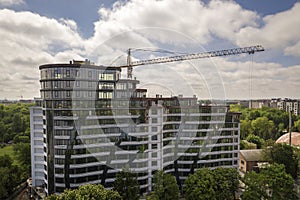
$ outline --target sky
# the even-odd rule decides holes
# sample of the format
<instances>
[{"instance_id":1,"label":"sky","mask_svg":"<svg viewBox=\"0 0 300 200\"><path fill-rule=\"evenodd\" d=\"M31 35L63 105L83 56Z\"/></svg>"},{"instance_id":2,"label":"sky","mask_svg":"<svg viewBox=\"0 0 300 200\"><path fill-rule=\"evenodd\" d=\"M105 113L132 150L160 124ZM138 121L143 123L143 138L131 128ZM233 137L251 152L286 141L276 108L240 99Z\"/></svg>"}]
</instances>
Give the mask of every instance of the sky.
<instances>
[{"instance_id":1,"label":"sky","mask_svg":"<svg viewBox=\"0 0 300 200\"><path fill-rule=\"evenodd\" d=\"M126 64L126 52L128 48L134 48L143 49L148 51L133 51L132 55L135 60L177 55L258 45L262 45L266 51L249 55L245 54L156 65L135 67L133 72L135 77L140 81L140 88L148 88L150 96L157 93L167 96L182 94L188 96L195 94L200 98L248 99L275 98L300 98L300 1L294 0L279 1L275 0L229 0L225 1L217 0L133 0L123 1L85 0L0 0L0 70L0 99L28 99L39 96L39 65L50 63L68 63L71 59L80 60L89 59L97 65L114 66ZM126 77L126 69L122 75Z\"/></svg>"}]
</instances>

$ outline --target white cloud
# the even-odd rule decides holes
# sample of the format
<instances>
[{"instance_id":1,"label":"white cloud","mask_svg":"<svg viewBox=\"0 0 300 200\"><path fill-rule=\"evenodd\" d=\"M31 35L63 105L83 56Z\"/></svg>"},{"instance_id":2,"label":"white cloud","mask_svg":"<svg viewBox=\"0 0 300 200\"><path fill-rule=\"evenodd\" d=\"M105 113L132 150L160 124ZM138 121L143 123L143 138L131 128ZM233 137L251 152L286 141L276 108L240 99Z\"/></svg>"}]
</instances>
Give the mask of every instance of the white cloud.
<instances>
[{"instance_id":1,"label":"white cloud","mask_svg":"<svg viewBox=\"0 0 300 200\"><path fill-rule=\"evenodd\" d=\"M112 9L102 8L98 11L101 17L100 21L96 23L95 31L96 33L106 30L105 27L114 27L114 34L118 34L124 30L142 28L147 28L158 27L165 29L172 30L194 38L201 44L205 44L212 40L214 34L221 37L233 37L235 32L245 26L255 26L256 24L257 14L251 11L243 10L239 5L232 1L225 1L213 0L207 5L200 1L172 0L166 0L162 1L154 0L143 1L139 0L133 0L126 3L115 3ZM178 41L168 33L159 31L156 33L154 32L148 35L148 38L159 40L162 42L173 42L183 43L183 41Z\"/></svg>"},{"instance_id":2,"label":"white cloud","mask_svg":"<svg viewBox=\"0 0 300 200\"><path fill-rule=\"evenodd\" d=\"M263 18L263 23L264 23L262 27L258 27L248 26L241 29L239 31L236 38L236 43L239 45L246 45L253 44L254 41L258 42L267 48L271 48L284 49L286 54L290 55L299 56L300 48L299 42L300 38L299 30L300 22L300 3L296 3L291 9L272 15L269 15Z\"/></svg>"},{"instance_id":3,"label":"white cloud","mask_svg":"<svg viewBox=\"0 0 300 200\"><path fill-rule=\"evenodd\" d=\"M0 0L0 5L5 6L9 6L18 5L25 4L24 0Z\"/></svg>"},{"instance_id":4,"label":"white cloud","mask_svg":"<svg viewBox=\"0 0 300 200\"><path fill-rule=\"evenodd\" d=\"M5 89L1 93L1 98L7 97L12 98L16 98L22 95L26 98L38 95L39 91L39 73L38 66L41 64L61 61L66 62L66 59L71 59L78 55L78 50L74 49L80 49L83 45L83 41L79 34L67 25L56 20L47 18L39 15L28 12L16 12L8 9L0 10L0 38L1 36L0 49L1 53L0 58L1 61L0 66L3 75L5 76L0 79L0 86L5 86ZM76 26L73 22L73 27Z\"/></svg>"},{"instance_id":5,"label":"white cloud","mask_svg":"<svg viewBox=\"0 0 300 200\"><path fill-rule=\"evenodd\" d=\"M0 67L2 71L0 75L0 97L16 98L22 95L26 97L38 96L39 84L39 75L38 66L45 63L66 62L71 59L81 59L88 58L100 65L123 64L126 60L126 50L134 47L138 48L159 47L181 52L203 52L202 44L208 45L217 39L243 46L254 45L260 43L267 48L275 48L281 50L287 55L300 56L300 36L297 29L299 23L300 3L295 4L292 9L262 18L257 13L244 9L234 1L213 0L206 4L201 1L185 0L132 0L116 2L111 9L105 8L99 8L99 20L94 23L94 35L88 39L81 38L76 22L71 19L53 19L29 12L16 12L8 9L0 10L0 52ZM168 65L161 65L136 67L133 74L146 85L153 86L154 93L157 87L163 89L166 93L191 95L196 93L198 97L205 98L222 96L223 82L227 98L249 98L249 66L252 62L230 61L225 58L215 58L188 62L192 64L176 63ZM299 65L284 67L280 64L264 62L259 63L254 61L252 75L253 97L273 97L278 96L299 97L299 79L300 69ZM149 53L148 58L153 57L154 53Z\"/></svg>"},{"instance_id":6,"label":"white cloud","mask_svg":"<svg viewBox=\"0 0 300 200\"><path fill-rule=\"evenodd\" d=\"M299 98L300 78L299 79L300 69L300 65L285 67L277 63L270 63L260 62L262 63L248 61L246 62L235 62L229 61L223 58L217 58L219 59L214 59L217 64L218 65L223 79L227 97L230 98L263 98L284 97ZM230 67L228 70L228 65ZM252 85L250 88L250 84Z\"/></svg>"},{"instance_id":7,"label":"white cloud","mask_svg":"<svg viewBox=\"0 0 300 200\"><path fill-rule=\"evenodd\" d=\"M284 53L287 55L295 56L296 57L300 57L300 42L299 40L296 44L289 46L284 49Z\"/></svg>"}]
</instances>

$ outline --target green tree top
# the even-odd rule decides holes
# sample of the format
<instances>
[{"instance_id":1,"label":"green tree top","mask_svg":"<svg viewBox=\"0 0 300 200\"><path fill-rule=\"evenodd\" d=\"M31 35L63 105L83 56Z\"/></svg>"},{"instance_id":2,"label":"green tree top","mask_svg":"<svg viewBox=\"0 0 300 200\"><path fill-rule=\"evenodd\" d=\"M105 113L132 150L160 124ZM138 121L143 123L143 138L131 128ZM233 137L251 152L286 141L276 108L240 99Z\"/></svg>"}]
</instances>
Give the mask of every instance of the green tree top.
<instances>
[{"instance_id":1,"label":"green tree top","mask_svg":"<svg viewBox=\"0 0 300 200\"><path fill-rule=\"evenodd\" d=\"M203 199L224 200L230 200L235 199L235 193L237 192L239 183L239 177L238 172L236 168L218 168L211 170L206 168L202 168L197 170L194 174L189 175L185 182L184 189L184 195L186 200L199 200Z\"/></svg>"},{"instance_id":2,"label":"green tree top","mask_svg":"<svg viewBox=\"0 0 300 200\"><path fill-rule=\"evenodd\" d=\"M263 168L259 174L253 171L249 172L244 176L243 181L245 185L245 190L242 196L242 200L255 200L259 199L272 200L278 200L285 199L294 200L298 199L294 190L294 180L290 175L286 173L284 169L285 169L284 165L274 164L269 166L264 169Z\"/></svg>"},{"instance_id":3,"label":"green tree top","mask_svg":"<svg viewBox=\"0 0 300 200\"><path fill-rule=\"evenodd\" d=\"M167 174L162 171L157 171L154 175L153 181L154 185L153 190L153 199L166 200L178 200L179 198L180 193L178 185L176 181L175 177L170 174Z\"/></svg>"},{"instance_id":4,"label":"green tree top","mask_svg":"<svg viewBox=\"0 0 300 200\"><path fill-rule=\"evenodd\" d=\"M124 169L122 169L124 170L116 174L116 178L114 184L114 188L121 196L123 200L138 200L139 198L140 188L139 184L137 180L137 174L129 171L130 170Z\"/></svg>"},{"instance_id":5,"label":"green tree top","mask_svg":"<svg viewBox=\"0 0 300 200\"><path fill-rule=\"evenodd\" d=\"M93 185L87 184L89 185L85 185L81 186L77 189L72 190L68 189L58 196L59 195L50 195L50 196L45 199L47 200L71 200L75 199L86 200L121 200L121 196L116 191L112 190L105 189L102 185L98 184L99 185Z\"/></svg>"},{"instance_id":6,"label":"green tree top","mask_svg":"<svg viewBox=\"0 0 300 200\"><path fill-rule=\"evenodd\" d=\"M274 145L264 149L263 154L264 158L270 163L274 163L283 164L285 167L285 171L289 174L294 178L298 177L297 176L298 168L299 157L298 159L297 149L296 149L291 146L284 143L283 144L279 143L275 143Z\"/></svg>"}]
</instances>

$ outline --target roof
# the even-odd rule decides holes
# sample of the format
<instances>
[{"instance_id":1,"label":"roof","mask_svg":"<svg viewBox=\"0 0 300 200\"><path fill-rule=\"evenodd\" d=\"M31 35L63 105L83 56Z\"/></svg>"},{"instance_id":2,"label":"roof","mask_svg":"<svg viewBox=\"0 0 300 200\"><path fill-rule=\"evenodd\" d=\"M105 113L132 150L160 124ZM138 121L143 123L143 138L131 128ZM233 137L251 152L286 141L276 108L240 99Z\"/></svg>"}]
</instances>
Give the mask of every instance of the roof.
<instances>
[{"instance_id":1,"label":"roof","mask_svg":"<svg viewBox=\"0 0 300 200\"><path fill-rule=\"evenodd\" d=\"M240 150L240 155L247 161L262 161L262 149L251 149L247 150Z\"/></svg>"},{"instance_id":2,"label":"roof","mask_svg":"<svg viewBox=\"0 0 300 200\"><path fill-rule=\"evenodd\" d=\"M292 132L291 135L292 135L291 139L292 141L292 145L296 146L300 146L300 133L298 132ZM289 144L289 133L287 133L283 135L276 140L276 143L285 143Z\"/></svg>"}]
</instances>

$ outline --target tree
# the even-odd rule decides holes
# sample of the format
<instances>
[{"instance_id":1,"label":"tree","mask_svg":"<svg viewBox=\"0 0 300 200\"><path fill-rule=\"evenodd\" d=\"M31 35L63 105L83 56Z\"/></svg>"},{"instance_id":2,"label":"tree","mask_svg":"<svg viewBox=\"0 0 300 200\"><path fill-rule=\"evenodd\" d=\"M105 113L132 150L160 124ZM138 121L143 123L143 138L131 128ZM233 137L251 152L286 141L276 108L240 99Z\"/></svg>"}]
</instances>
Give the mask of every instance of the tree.
<instances>
[{"instance_id":1,"label":"tree","mask_svg":"<svg viewBox=\"0 0 300 200\"><path fill-rule=\"evenodd\" d=\"M239 175L237 169L233 168L221 168L221 167L213 170L212 173L215 185L214 190L215 190L216 198L218 200L226 200L235 199L235 195L238 190L239 184Z\"/></svg>"},{"instance_id":2,"label":"tree","mask_svg":"<svg viewBox=\"0 0 300 200\"><path fill-rule=\"evenodd\" d=\"M12 165L13 161L12 160L8 155L3 155L5 156L0 156L0 199L4 199L8 198L9 195L12 194L15 189L23 180L20 178L21 172L20 168L18 166Z\"/></svg>"},{"instance_id":3,"label":"tree","mask_svg":"<svg viewBox=\"0 0 300 200\"><path fill-rule=\"evenodd\" d=\"M274 163L283 164L285 167L285 171L289 174L294 178L298 177L297 176L298 168L298 163L299 159L293 147L284 143L283 144L279 143L275 143L274 145L267 148L263 151L264 158L270 163Z\"/></svg>"},{"instance_id":4,"label":"tree","mask_svg":"<svg viewBox=\"0 0 300 200\"><path fill-rule=\"evenodd\" d=\"M246 120L241 120L240 122L240 126L241 138L244 139L250 134L252 133L251 121L248 119L244 119Z\"/></svg>"},{"instance_id":5,"label":"tree","mask_svg":"<svg viewBox=\"0 0 300 200\"><path fill-rule=\"evenodd\" d=\"M215 200L216 196L214 188L214 181L211 170L206 168L202 168L198 170L193 174L190 174L185 181L184 188L183 188L186 200L208 200L206 199Z\"/></svg>"},{"instance_id":6,"label":"tree","mask_svg":"<svg viewBox=\"0 0 300 200\"><path fill-rule=\"evenodd\" d=\"M272 200L283 199L296 200L297 198L295 191L293 190L294 186L294 180L290 175L285 172L283 165L275 164L269 166L264 169L263 168L259 174L253 171L246 173L243 179L245 186L245 190L242 196L242 200L255 200L259 199Z\"/></svg>"},{"instance_id":7,"label":"tree","mask_svg":"<svg viewBox=\"0 0 300 200\"><path fill-rule=\"evenodd\" d=\"M124 170L116 174L116 179L114 183L114 188L121 196L123 200L138 200L139 198L140 189L139 184L137 180L137 175L134 173L133 173L126 169L122 169Z\"/></svg>"},{"instance_id":8,"label":"tree","mask_svg":"<svg viewBox=\"0 0 300 200\"><path fill-rule=\"evenodd\" d=\"M264 142L264 140L258 136L257 136L253 134L249 134L246 139L248 142L256 144L257 149L259 149L263 146Z\"/></svg>"},{"instance_id":9,"label":"tree","mask_svg":"<svg viewBox=\"0 0 300 200\"><path fill-rule=\"evenodd\" d=\"M211 170L206 168L202 168L197 170L194 174L189 175L185 182L184 189L185 199L190 200L212 199L215 200L230 200L235 199L235 193L237 192L239 184L239 176L238 172L236 168L218 168Z\"/></svg>"},{"instance_id":10,"label":"tree","mask_svg":"<svg viewBox=\"0 0 300 200\"><path fill-rule=\"evenodd\" d=\"M14 144L13 148L15 153L16 153L18 161L23 165L25 165L27 166L31 164L31 154L30 143L25 143L19 142L21 143Z\"/></svg>"},{"instance_id":11,"label":"tree","mask_svg":"<svg viewBox=\"0 0 300 200\"><path fill-rule=\"evenodd\" d=\"M251 124L253 131L254 134L266 140L267 139L275 137L272 135L274 128L274 123L266 117L258 117L258 118L252 121Z\"/></svg>"},{"instance_id":12,"label":"tree","mask_svg":"<svg viewBox=\"0 0 300 200\"><path fill-rule=\"evenodd\" d=\"M81 186L77 189L72 190L68 189L67 189L62 193L58 196L54 194L46 198L46 200L65 200L78 199L87 200L91 199L98 200L121 200L121 197L117 191L105 189L101 184L96 185L92 185L88 184L89 185L85 185Z\"/></svg>"},{"instance_id":13,"label":"tree","mask_svg":"<svg viewBox=\"0 0 300 200\"><path fill-rule=\"evenodd\" d=\"M153 190L153 194L151 195L154 195L153 199L166 200L174 200L179 199L180 192L175 177L169 174L167 174L162 171L157 171L154 175L153 181L154 185Z\"/></svg>"},{"instance_id":14,"label":"tree","mask_svg":"<svg viewBox=\"0 0 300 200\"><path fill-rule=\"evenodd\" d=\"M300 132L300 119L294 122L294 127L296 130L296 131Z\"/></svg>"}]
</instances>

